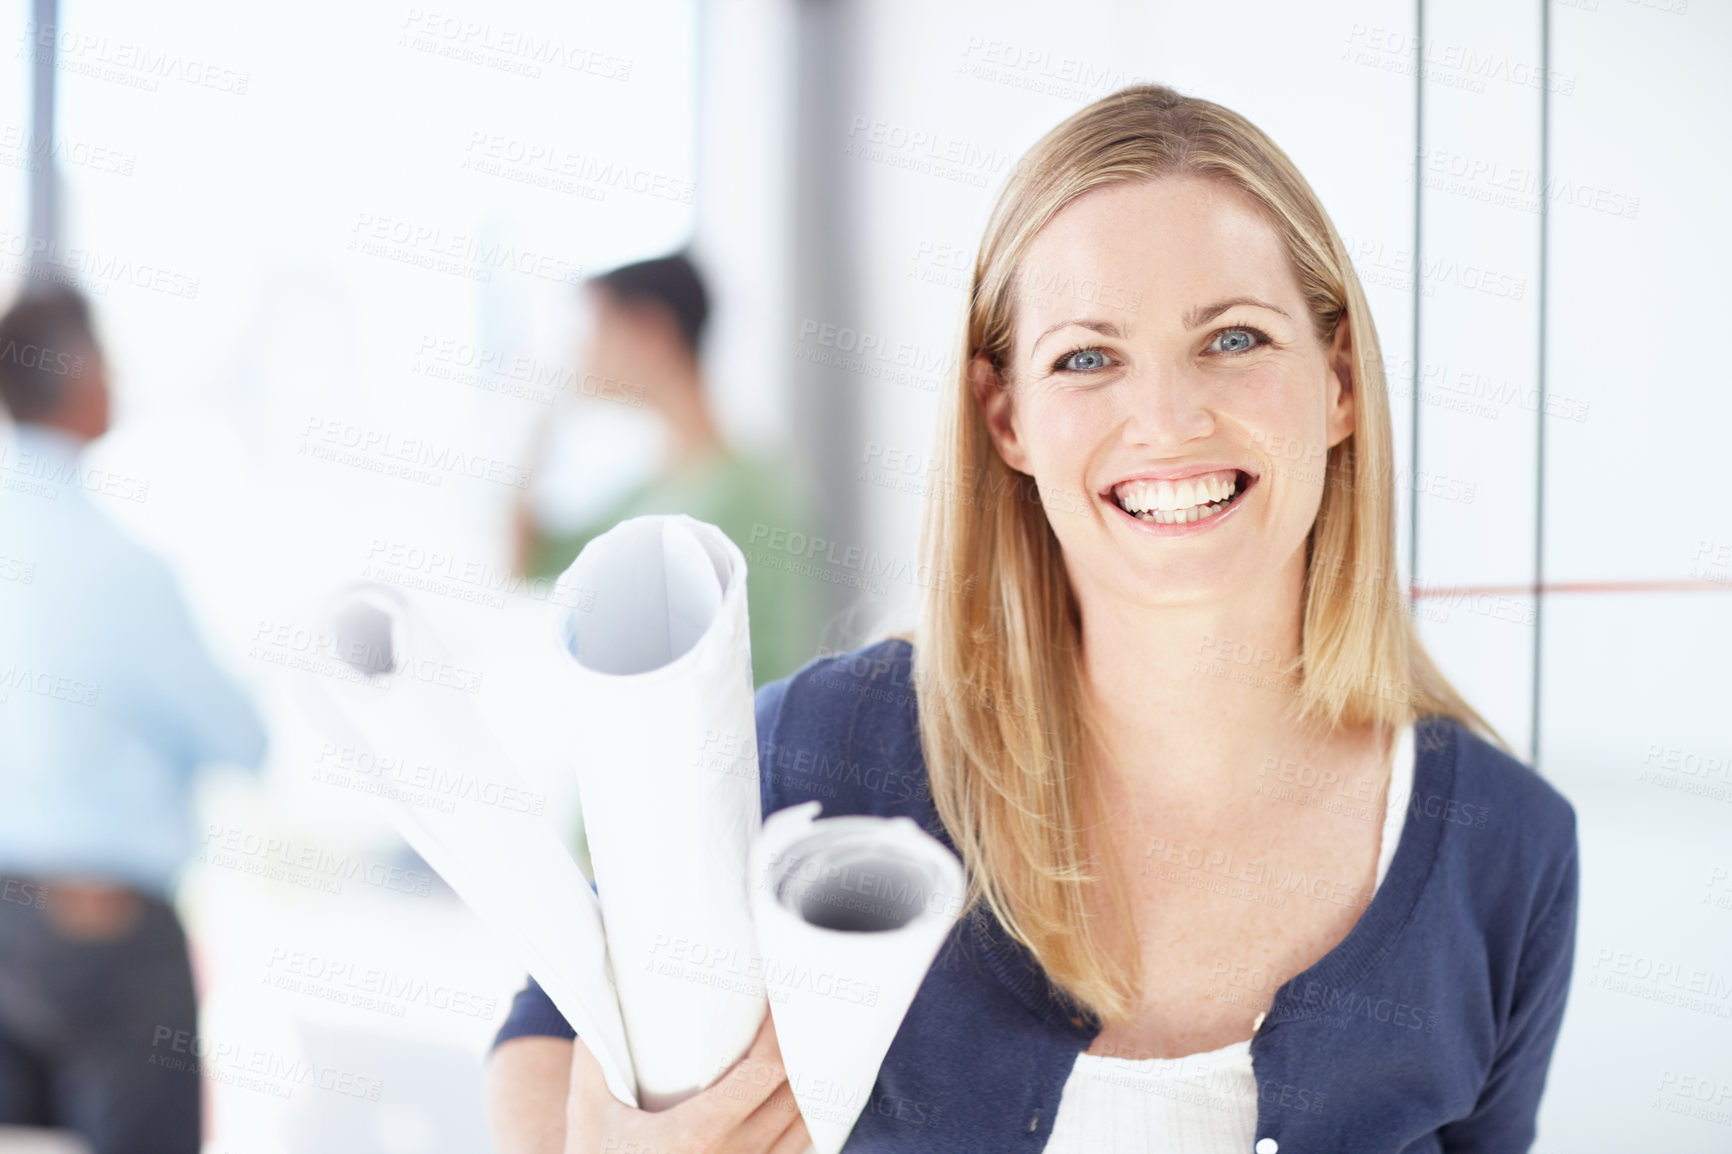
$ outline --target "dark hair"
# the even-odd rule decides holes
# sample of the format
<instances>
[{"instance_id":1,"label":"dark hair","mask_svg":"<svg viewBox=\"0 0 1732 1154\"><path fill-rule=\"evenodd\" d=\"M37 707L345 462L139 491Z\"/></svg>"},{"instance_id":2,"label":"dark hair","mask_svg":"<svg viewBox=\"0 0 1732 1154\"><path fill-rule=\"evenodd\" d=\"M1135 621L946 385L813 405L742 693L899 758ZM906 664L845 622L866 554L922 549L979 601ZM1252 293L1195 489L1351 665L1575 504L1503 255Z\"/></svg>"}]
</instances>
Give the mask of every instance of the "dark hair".
<instances>
[{"instance_id":1,"label":"dark hair","mask_svg":"<svg viewBox=\"0 0 1732 1154\"><path fill-rule=\"evenodd\" d=\"M60 407L69 381L83 372L87 361L100 355L88 303L81 293L69 287L56 287L24 294L0 319L0 400L16 422L33 422L49 417Z\"/></svg>"},{"instance_id":2,"label":"dark hair","mask_svg":"<svg viewBox=\"0 0 1732 1154\"><path fill-rule=\"evenodd\" d=\"M709 312L709 298L702 277L685 253L676 253L669 256L622 266L592 278L587 282L590 286L606 290L617 301L623 304L649 303L666 309L672 316L689 351L696 357Z\"/></svg>"}]
</instances>

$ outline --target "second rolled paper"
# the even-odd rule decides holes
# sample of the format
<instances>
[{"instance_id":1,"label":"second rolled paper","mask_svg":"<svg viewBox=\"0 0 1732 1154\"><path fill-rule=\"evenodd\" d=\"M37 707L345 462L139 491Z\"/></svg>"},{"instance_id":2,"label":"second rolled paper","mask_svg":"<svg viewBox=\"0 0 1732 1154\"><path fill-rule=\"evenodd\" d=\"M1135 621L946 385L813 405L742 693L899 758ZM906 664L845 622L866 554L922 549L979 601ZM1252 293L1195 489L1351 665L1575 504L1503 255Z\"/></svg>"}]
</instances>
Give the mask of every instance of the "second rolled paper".
<instances>
[{"instance_id":1,"label":"second rolled paper","mask_svg":"<svg viewBox=\"0 0 1732 1154\"><path fill-rule=\"evenodd\" d=\"M747 626L745 557L716 527L678 515L631 518L591 541L560 579L563 603L576 606L563 619L562 643L571 657L571 708L563 721L572 732L583 817L619 1003L644 1109L666 1109L708 1085L749 1048L768 1006L749 910L746 864L749 848L761 825L754 700Z\"/></svg>"}]
</instances>

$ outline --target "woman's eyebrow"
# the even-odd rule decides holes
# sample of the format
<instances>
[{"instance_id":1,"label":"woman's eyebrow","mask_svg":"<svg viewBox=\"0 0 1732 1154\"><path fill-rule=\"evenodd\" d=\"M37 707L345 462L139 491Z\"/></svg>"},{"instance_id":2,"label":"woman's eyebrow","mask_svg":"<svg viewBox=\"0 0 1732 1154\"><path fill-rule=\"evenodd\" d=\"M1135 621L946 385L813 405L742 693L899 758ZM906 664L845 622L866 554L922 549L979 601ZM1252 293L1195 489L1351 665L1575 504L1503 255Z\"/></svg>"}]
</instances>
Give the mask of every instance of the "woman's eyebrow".
<instances>
[{"instance_id":1,"label":"woman's eyebrow","mask_svg":"<svg viewBox=\"0 0 1732 1154\"><path fill-rule=\"evenodd\" d=\"M1030 349L1035 348L1050 335L1064 328L1074 326L1085 328L1103 335L1123 340L1124 333L1117 325L1110 321L1087 318L1072 318L1055 323L1039 334Z\"/></svg>"},{"instance_id":2,"label":"woman's eyebrow","mask_svg":"<svg viewBox=\"0 0 1732 1154\"><path fill-rule=\"evenodd\" d=\"M1232 307L1240 305L1248 305L1269 310L1291 319L1285 311L1274 305L1257 298L1248 296L1238 296L1219 301L1213 304L1192 309L1183 316L1182 323L1185 328L1192 329L1204 325Z\"/></svg>"}]
</instances>

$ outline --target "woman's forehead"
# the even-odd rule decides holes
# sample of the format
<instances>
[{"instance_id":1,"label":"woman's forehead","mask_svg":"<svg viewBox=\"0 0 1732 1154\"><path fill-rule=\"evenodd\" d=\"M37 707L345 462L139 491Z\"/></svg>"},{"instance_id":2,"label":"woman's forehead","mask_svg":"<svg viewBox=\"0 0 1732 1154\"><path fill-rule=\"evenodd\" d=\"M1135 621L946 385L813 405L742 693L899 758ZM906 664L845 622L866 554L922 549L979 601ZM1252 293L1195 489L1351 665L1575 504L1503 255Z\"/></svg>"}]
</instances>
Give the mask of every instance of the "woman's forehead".
<instances>
[{"instance_id":1,"label":"woman's forehead","mask_svg":"<svg viewBox=\"0 0 1732 1154\"><path fill-rule=\"evenodd\" d=\"M1098 311L1122 325L1138 317L1172 324L1203 303L1243 296L1275 301L1284 307L1303 298L1280 236L1251 197L1221 181L1182 175L1150 181L1116 183L1089 191L1069 203L1034 237L1019 264L1014 283L1018 320L1046 325L1061 312Z\"/></svg>"}]
</instances>

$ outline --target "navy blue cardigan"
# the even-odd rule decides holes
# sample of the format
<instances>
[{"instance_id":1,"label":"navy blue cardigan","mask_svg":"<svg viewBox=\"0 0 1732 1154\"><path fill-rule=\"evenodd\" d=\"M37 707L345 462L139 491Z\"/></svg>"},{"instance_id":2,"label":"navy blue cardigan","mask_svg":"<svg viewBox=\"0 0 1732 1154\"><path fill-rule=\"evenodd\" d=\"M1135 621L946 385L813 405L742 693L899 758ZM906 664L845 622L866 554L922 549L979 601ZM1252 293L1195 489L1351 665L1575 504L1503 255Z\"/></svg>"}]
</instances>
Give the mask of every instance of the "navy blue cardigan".
<instances>
[{"instance_id":1,"label":"navy blue cardigan","mask_svg":"<svg viewBox=\"0 0 1732 1154\"><path fill-rule=\"evenodd\" d=\"M1567 996L1574 954L1578 874L1574 808L1536 773L1448 718L1430 716L1416 723L1414 789L1397 849L1383 881L1349 935L1314 965L1281 986L1250 1047L1258 1089L1258 1154L1378 1154L1526 1150ZM1073 1062L1098 1034L1097 1024L1054 989L1032 956L981 913L958 922L907 1013L846 1148L854 1154L895 1151L997 1154L1044 1149ZM907 642L892 640L814 662L756 695L764 813L816 798L826 815L908 815L954 850L927 791ZM572 1038L574 1032L533 981L516 999L495 1043L527 1033Z\"/></svg>"}]
</instances>

